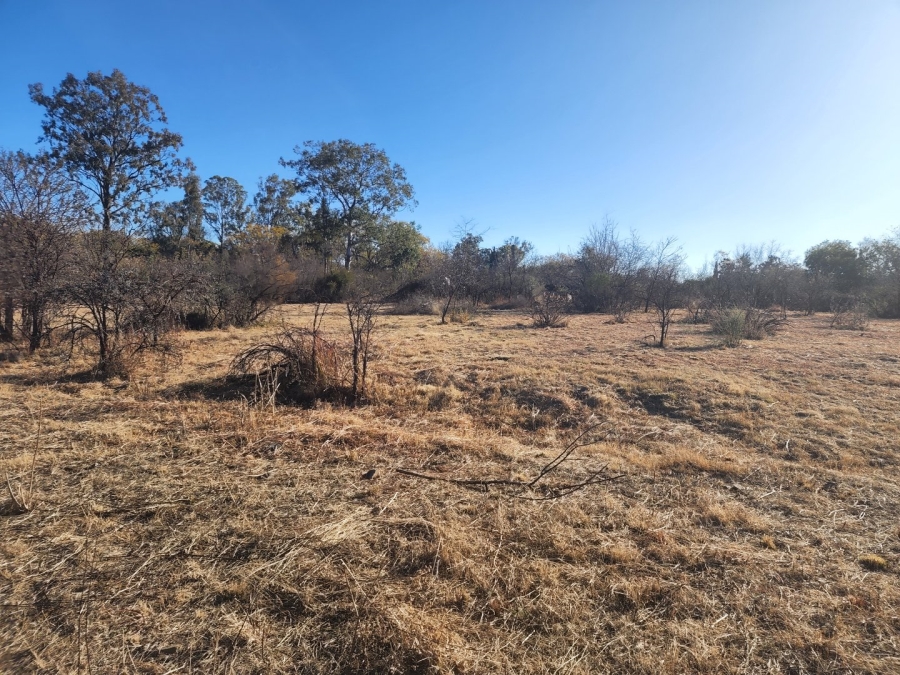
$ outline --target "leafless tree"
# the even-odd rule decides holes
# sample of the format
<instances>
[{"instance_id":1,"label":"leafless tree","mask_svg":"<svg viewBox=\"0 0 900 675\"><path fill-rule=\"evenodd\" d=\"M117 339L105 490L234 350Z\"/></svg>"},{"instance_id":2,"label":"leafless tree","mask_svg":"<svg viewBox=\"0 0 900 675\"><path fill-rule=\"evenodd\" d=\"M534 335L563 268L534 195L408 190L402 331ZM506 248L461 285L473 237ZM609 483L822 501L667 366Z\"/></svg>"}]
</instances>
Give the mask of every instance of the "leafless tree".
<instances>
[{"instance_id":1,"label":"leafless tree","mask_svg":"<svg viewBox=\"0 0 900 675\"><path fill-rule=\"evenodd\" d=\"M660 241L652 252L652 262L648 270L648 275L645 300L647 308L652 307L656 310L656 323L659 328L658 347L665 347L670 327L676 311L682 302L684 256L680 248L676 246L674 238Z\"/></svg>"},{"instance_id":2,"label":"leafless tree","mask_svg":"<svg viewBox=\"0 0 900 675\"><path fill-rule=\"evenodd\" d=\"M367 293L360 293L345 303L352 340L351 357L351 397L354 404L359 402L367 396L367 385L368 367L373 348L372 338L376 325L377 316L381 303L378 297Z\"/></svg>"},{"instance_id":3,"label":"leafless tree","mask_svg":"<svg viewBox=\"0 0 900 675\"><path fill-rule=\"evenodd\" d=\"M23 334L27 337L30 353L39 348L44 337L51 311L62 303L61 287L65 269L70 262L74 234L84 227L87 216L86 200L64 173L61 164L45 156L30 156L20 151L15 153L0 152L0 282L4 296L5 313L3 331L10 340L14 337L13 315L16 304L21 310Z\"/></svg>"}]
</instances>

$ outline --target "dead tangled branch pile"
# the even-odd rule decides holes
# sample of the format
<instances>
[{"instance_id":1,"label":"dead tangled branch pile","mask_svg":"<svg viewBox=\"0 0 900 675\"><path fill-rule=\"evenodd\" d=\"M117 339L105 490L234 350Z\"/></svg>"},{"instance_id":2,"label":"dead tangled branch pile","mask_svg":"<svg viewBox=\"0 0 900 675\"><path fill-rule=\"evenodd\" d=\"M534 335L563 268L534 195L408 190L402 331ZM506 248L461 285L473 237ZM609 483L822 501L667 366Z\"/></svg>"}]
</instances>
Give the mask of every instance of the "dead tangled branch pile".
<instances>
[{"instance_id":1,"label":"dead tangled branch pile","mask_svg":"<svg viewBox=\"0 0 900 675\"><path fill-rule=\"evenodd\" d=\"M267 397L303 404L311 404L318 400L333 400L346 398L346 386L342 352L338 345L325 337L320 327L324 312L317 310L311 327L286 328L239 354L232 363L230 370L233 376L253 376L257 383L257 396L262 395L264 388ZM266 387L258 386L265 381Z\"/></svg>"},{"instance_id":2,"label":"dead tangled branch pile","mask_svg":"<svg viewBox=\"0 0 900 675\"><path fill-rule=\"evenodd\" d=\"M541 468L535 476L529 480L501 479L464 479L426 474L398 467L397 473L423 479L450 483L474 490L486 491L492 488L496 488L509 498L533 501L548 501L558 499L590 486L614 481L621 478L621 474L612 474L608 472L608 463L581 475L567 480L551 482L545 480L553 477L564 463L571 461L576 450L597 444L604 438L600 433L607 423L603 422L590 426L568 443L563 450Z\"/></svg>"}]
</instances>

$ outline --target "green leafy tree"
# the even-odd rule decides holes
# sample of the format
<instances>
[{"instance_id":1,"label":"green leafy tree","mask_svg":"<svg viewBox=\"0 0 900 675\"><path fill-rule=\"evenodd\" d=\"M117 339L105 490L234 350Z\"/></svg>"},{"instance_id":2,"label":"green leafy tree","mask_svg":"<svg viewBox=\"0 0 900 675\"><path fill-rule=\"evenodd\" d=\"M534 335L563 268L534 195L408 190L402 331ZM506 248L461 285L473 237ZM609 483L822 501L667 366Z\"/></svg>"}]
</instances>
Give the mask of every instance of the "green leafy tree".
<instances>
[{"instance_id":1,"label":"green leafy tree","mask_svg":"<svg viewBox=\"0 0 900 675\"><path fill-rule=\"evenodd\" d=\"M30 99L45 109L41 141L47 142L54 157L59 158L72 178L94 198L103 231L132 224L137 213L147 206L147 198L154 193L180 183L182 172L190 164L177 158L177 153L182 146L182 137L164 127L168 120L156 97L148 89L129 82L121 71L115 69L110 76L94 71L81 80L70 74L48 95L41 83L29 85Z\"/></svg>"},{"instance_id":2,"label":"green leafy tree","mask_svg":"<svg viewBox=\"0 0 900 675\"><path fill-rule=\"evenodd\" d=\"M293 203L298 191L293 181L280 178L275 173L264 179L260 179L257 192L253 200L253 208L252 217L255 223L271 230L279 228L289 233L296 234L301 230L303 223L303 206Z\"/></svg>"},{"instance_id":3,"label":"green leafy tree","mask_svg":"<svg viewBox=\"0 0 900 675\"><path fill-rule=\"evenodd\" d=\"M331 211L325 198L320 196L318 209L307 218L306 226L303 233L303 243L314 251L322 261L322 275L328 275L329 264L332 260L335 252L340 245L341 222Z\"/></svg>"},{"instance_id":4,"label":"green leafy tree","mask_svg":"<svg viewBox=\"0 0 900 675\"><path fill-rule=\"evenodd\" d=\"M385 152L370 143L360 145L344 139L329 142L309 141L294 148L299 159L291 160L280 159L282 166L293 168L297 174L296 184L300 192L319 202L324 201L341 224L341 234L344 244L344 267L349 269L353 260L359 256L359 247L367 241L366 232L379 217L392 215L404 208L416 206L413 187L407 182L405 171L400 165L391 163Z\"/></svg>"},{"instance_id":5,"label":"green leafy tree","mask_svg":"<svg viewBox=\"0 0 900 675\"><path fill-rule=\"evenodd\" d=\"M151 207L149 215L150 227L150 237L166 255L182 254L187 249L195 249L210 245L206 241L203 226L203 218L204 212L201 197L200 178L192 172L183 180L184 196L180 201L164 204L155 204Z\"/></svg>"},{"instance_id":6,"label":"green leafy tree","mask_svg":"<svg viewBox=\"0 0 900 675\"><path fill-rule=\"evenodd\" d=\"M386 218L377 223L372 232L372 240L363 253L367 265L370 269L395 272L404 272L414 269L422 257L424 248L429 241L420 231L418 226L413 222L398 221Z\"/></svg>"},{"instance_id":7,"label":"green leafy tree","mask_svg":"<svg viewBox=\"0 0 900 675\"><path fill-rule=\"evenodd\" d=\"M184 197L179 204L180 216L184 225L187 238L194 243L201 243L205 241L205 234L203 225L204 215L204 206L202 200L202 192L199 176L192 172L184 180Z\"/></svg>"},{"instance_id":8,"label":"green leafy tree","mask_svg":"<svg viewBox=\"0 0 900 675\"><path fill-rule=\"evenodd\" d=\"M29 85L31 99L44 108L43 137L53 157L59 159L71 177L92 197L98 229L83 237L67 290L72 303L81 309L70 317L73 337L95 340L98 350L98 372L103 375L121 374L126 353L135 353L129 337L143 333L145 317L163 315L134 311L134 302L144 296L142 284L162 299L164 308L173 296L183 294L188 287L179 282L170 288L156 277L135 273L132 235L141 215L146 213L156 192L182 183L182 176L191 163L177 158L183 138L165 127L167 120L156 96L148 89L129 82L121 71L115 70L109 75L94 71L81 81L70 73L51 94L46 94L41 84ZM157 347L164 323L153 323L150 341L140 341L140 349Z\"/></svg>"},{"instance_id":9,"label":"green leafy tree","mask_svg":"<svg viewBox=\"0 0 900 675\"><path fill-rule=\"evenodd\" d=\"M500 291L508 299L512 298L515 292L522 292L524 285L524 275L522 275L522 266L526 258L533 251L533 246L530 242L521 240L517 237L510 237L501 246L490 250L489 257L489 265L500 277Z\"/></svg>"},{"instance_id":10,"label":"green leafy tree","mask_svg":"<svg viewBox=\"0 0 900 675\"><path fill-rule=\"evenodd\" d=\"M854 246L846 241L826 241L813 247L807 251L804 260L804 264L811 274L829 283L833 289L839 293L851 294L861 291L865 280L866 266L866 260Z\"/></svg>"},{"instance_id":11,"label":"green leafy tree","mask_svg":"<svg viewBox=\"0 0 900 675\"><path fill-rule=\"evenodd\" d=\"M245 229L251 211L246 204L247 200L247 192L236 179L216 175L206 181L202 191L202 201L204 212L204 216L209 225L221 252L229 240Z\"/></svg>"}]
</instances>

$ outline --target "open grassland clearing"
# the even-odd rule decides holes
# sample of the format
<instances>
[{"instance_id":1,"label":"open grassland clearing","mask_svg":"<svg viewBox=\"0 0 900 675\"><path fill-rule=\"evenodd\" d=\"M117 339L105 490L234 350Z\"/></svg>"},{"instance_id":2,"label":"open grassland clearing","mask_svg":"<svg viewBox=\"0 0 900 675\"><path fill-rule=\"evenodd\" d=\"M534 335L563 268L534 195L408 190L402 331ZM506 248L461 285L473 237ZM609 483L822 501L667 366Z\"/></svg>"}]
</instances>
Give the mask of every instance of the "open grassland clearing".
<instances>
[{"instance_id":1,"label":"open grassland clearing","mask_svg":"<svg viewBox=\"0 0 900 675\"><path fill-rule=\"evenodd\" d=\"M254 405L224 379L232 358L274 327L182 334L185 360L165 371L150 367L130 380L101 383L70 373L52 355L0 365L0 469L32 508L23 514L6 494L0 521L0 672L239 672L900 673L900 454L900 323L875 320L864 333L830 329L825 317L792 317L788 328L773 338L722 349L706 325L675 325L667 350L647 346L650 327L642 315L618 325L601 315L572 316L565 328L533 330L523 314L486 311L467 324L439 325L434 317L379 317L374 402L357 408ZM397 473L399 467L435 476L521 480L532 477L579 432L598 422L598 443L581 449L559 470L562 479L605 466L620 479L552 501L534 502ZM312 309L287 306L282 319L303 324ZM325 327L338 336L346 321L335 307Z\"/></svg>"}]
</instances>

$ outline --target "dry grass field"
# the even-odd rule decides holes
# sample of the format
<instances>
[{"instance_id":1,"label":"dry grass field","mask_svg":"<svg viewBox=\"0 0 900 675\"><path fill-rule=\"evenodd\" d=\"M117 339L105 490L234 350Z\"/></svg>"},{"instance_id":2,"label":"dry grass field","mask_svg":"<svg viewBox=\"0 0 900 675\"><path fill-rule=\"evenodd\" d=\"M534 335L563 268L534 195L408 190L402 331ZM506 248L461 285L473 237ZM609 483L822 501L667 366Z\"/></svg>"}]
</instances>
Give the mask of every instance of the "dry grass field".
<instances>
[{"instance_id":1,"label":"dry grass field","mask_svg":"<svg viewBox=\"0 0 900 675\"><path fill-rule=\"evenodd\" d=\"M435 317L380 316L374 402L357 408L253 405L223 379L234 356L283 321L304 324L313 310L290 306L267 327L183 334L184 362L164 369L151 363L129 381L93 382L52 355L0 365L0 471L30 511L17 510L4 482L0 506L0 673L451 673L899 673L900 665L900 322L876 321L863 333L830 329L827 317L795 317L777 337L724 349L704 325L675 324L667 350L646 345L651 328L642 314L616 325L604 316L573 316L566 328L534 330L525 314L486 311L467 324L439 325ZM578 449L547 481L577 482L600 467L617 479L553 500L518 499L502 486L482 488L400 474L397 467L443 478L529 480L581 431L595 424L596 444ZM335 336L343 333L345 320L335 306L325 323Z\"/></svg>"}]
</instances>

